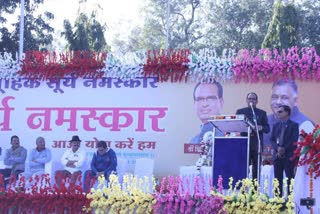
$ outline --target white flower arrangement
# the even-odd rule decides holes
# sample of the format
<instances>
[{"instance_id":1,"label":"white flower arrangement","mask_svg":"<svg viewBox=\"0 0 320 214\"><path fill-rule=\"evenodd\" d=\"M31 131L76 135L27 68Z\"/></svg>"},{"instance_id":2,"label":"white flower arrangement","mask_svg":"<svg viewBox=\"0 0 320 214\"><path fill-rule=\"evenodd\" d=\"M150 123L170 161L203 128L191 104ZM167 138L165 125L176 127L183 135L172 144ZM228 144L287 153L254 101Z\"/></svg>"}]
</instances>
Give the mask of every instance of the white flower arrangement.
<instances>
[{"instance_id":1,"label":"white flower arrangement","mask_svg":"<svg viewBox=\"0 0 320 214\"><path fill-rule=\"evenodd\" d=\"M212 80L221 81L223 82L227 80L231 80L234 76L234 74L231 70L232 66L232 57L235 56L235 51L231 50L224 50L221 58L217 56L216 50L204 49L197 54L190 54L188 58L189 62L186 64L189 68L186 74L192 81L201 82L207 82Z\"/></svg>"},{"instance_id":2,"label":"white flower arrangement","mask_svg":"<svg viewBox=\"0 0 320 214\"><path fill-rule=\"evenodd\" d=\"M108 54L106 59L105 62L105 66L101 69L97 71L99 72L103 72L105 77L118 78L125 80L135 79L137 77L142 77L143 75L143 63L136 64L136 59L135 61L130 63L130 60L125 60L126 63L124 63L124 60L121 61L115 58L112 54Z\"/></svg>"},{"instance_id":3,"label":"white flower arrangement","mask_svg":"<svg viewBox=\"0 0 320 214\"><path fill-rule=\"evenodd\" d=\"M5 52L2 54L0 54L0 79L9 79L14 78L16 77L18 72L21 71L21 64L17 55L15 60L14 58L13 60L12 54Z\"/></svg>"},{"instance_id":4,"label":"white flower arrangement","mask_svg":"<svg viewBox=\"0 0 320 214\"><path fill-rule=\"evenodd\" d=\"M206 165L207 166L212 166L212 158L213 140L213 132L211 131L209 131L204 134L203 139L201 143L201 151L200 156L196 163L196 166L199 173L200 173L201 167Z\"/></svg>"}]
</instances>

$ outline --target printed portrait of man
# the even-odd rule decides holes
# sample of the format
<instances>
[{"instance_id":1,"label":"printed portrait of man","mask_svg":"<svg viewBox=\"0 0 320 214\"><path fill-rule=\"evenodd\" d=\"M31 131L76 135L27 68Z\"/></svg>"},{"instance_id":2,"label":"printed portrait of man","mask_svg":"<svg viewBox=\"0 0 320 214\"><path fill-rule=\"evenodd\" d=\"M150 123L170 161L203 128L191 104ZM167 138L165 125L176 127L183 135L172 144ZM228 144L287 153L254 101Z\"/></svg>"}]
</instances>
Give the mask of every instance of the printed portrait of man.
<instances>
[{"instance_id":1,"label":"printed portrait of man","mask_svg":"<svg viewBox=\"0 0 320 214\"><path fill-rule=\"evenodd\" d=\"M273 125L280 121L277 116L277 113L280 105L286 105L290 107L291 111L290 119L295 122L299 124L299 133L302 129L307 132L311 132L314 127L313 121L309 119L306 115L301 112L298 107L298 87L297 83L293 80L285 79L281 79L273 83L270 104L272 111L272 113L268 115L268 123L272 129ZM264 139L265 145L270 145L270 133L265 135L264 134Z\"/></svg>"},{"instance_id":2,"label":"printed portrait of man","mask_svg":"<svg viewBox=\"0 0 320 214\"><path fill-rule=\"evenodd\" d=\"M220 115L223 107L224 102L223 97L223 88L220 83L215 81L216 82L204 83L198 83L195 87L193 92L194 106L197 116L202 123L200 127L200 132L190 140L190 143L197 144L201 143L203 137L206 132L214 130L212 124L208 122L208 119L214 115Z\"/></svg>"}]
</instances>

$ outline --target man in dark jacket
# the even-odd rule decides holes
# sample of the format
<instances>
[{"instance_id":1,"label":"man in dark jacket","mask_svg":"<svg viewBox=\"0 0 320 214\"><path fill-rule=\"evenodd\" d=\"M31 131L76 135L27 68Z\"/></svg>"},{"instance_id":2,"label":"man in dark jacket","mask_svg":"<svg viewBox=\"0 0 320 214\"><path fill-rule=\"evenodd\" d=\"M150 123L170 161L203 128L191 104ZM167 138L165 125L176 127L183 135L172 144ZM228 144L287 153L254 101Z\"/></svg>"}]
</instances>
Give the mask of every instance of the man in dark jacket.
<instances>
[{"instance_id":1,"label":"man in dark jacket","mask_svg":"<svg viewBox=\"0 0 320 214\"><path fill-rule=\"evenodd\" d=\"M252 164L252 177L253 179L257 179L258 173L258 158L259 140L260 142L260 152L262 152L263 144L263 133L267 133L271 130L270 129L268 122L267 115L265 111L258 108L256 106L258 103L258 97L256 93L252 92L248 94L247 93L246 101L248 105L249 106L244 108L236 110L236 114L244 114L249 121L251 121L252 127L252 131L250 135L250 145L249 160L249 164ZM257 135L257 133L255 125L255 121L257 122L257 126L259 135ZM260 165L261 163L261 155L260 157Z\"/></svg>"},{"instance_id":2,"label":"man in dark jacket","mask_svg":"<svg viewBox=\"0 0 320 214\"><path fill-rule=\"evenodd\" d=\"M96 177L96 178L100 176L100 175L104 175L106 181L109 181L109 177L111 173L116 173L117 162L117 158L115 153L112 149L107 147L107 145L105 141L99 141L97 145L97 151L93 156L91 163L91 170L86 171L85 173L84 180L85 178L84 185L84 190L85 192L89 191L89 186L93 186L91 184L91 180Z\"/></svg>"},{"instance_id":3,"label":"man in dark jacket","mask_svg":"<svg viewBox=\"0 0 320 214\"><path fill-rule=\"evenodd\" d=\"M297 159L292 159L295 148L296 150L296 145L293 144L298 141L299 133L299 124L294 122L288 118L290 118L291 111L290 107L286 105L283 105L279 107L277 114L280 121L273 126L270 141L273 148L274 172L275 178L277 178L279 182L280 196L282 196L283 188L283 172L284 170L288 179L288 194L291 181L294 177L294 169Z\"/></svg>"}]
</instances>

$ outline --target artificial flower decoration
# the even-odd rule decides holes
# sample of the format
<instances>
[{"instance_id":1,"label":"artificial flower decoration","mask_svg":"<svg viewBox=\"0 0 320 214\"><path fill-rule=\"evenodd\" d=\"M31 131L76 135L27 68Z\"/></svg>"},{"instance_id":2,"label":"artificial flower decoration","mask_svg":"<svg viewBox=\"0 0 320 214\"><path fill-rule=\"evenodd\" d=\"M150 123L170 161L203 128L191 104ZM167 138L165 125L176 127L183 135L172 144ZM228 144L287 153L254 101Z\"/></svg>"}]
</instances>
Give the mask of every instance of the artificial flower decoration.
<instances>
[{"instance_id":1,"label":"artificial flower decoration","mask_svg":"<svg viewBox=\"0 0 320 214\"><path fill-rule=\"evenodd\" d=\"M196 163L197 171L198 169L198 173L200 176L200 171L202 166L212 166L212 155L213 139L213 135L212 131L209 131L204 134L203 139L201 143L200 152L200 156Z\"/></svg>"},{"instance_id":2,"label":"artificial flower decoration","mask_svg":"<svg viewBox=\"0 0 320 214\"><path fill-rule=\"evenodd\" d=\"M62 182L60 188L50 186L50 176L46 173L41 176L34 176L27 180L22 176L17 180L13 177L9 182L6 190L4 187L2 178L0 175L0 207L1 213L85 213L84 207L89 207L90 201L83 192L82 189L81 184L76 184L69 178Z\"/></svg>"},{"instance_id":3,"label":"artificial flower decoration","mask_svg":"<svg viewBox=\"0 0 320 214\"><path fill-rule=\"evenodd\" d=\"M140 214L151 213L152 208L150 207L155 203L155 199L151 193L153 190L144 191L145 184L149 184L148 178L140 179L131 175L125 175L123 179L123 184L120 184L117 176L112 174L109 178L110 180L106 187L104 175L99 177L99 184L97 189L92 188L90 193L86 197L91 200L90 207L85 211L91 212L91 210L97 213L135 213Z\"/></svg>"},{"instance_id":4,"label":"artificial flower decoration","mask_svg":"<svg viewBox=\"0 0 320 214\"><path fill-rule=\"evenodd\" d=\"M296 46L278 53L280 52L276 49L272 50L266 49L261 49L257 51L254 50L250 51L246 49L240 50L233 62L232 70L235 74L235 81L238 82L244 81L245 82L260 82L258 81L269 82L281 78L307 80L320 80L320 58L317 54L315 48L303 48L299 50Z\"/></svg>"},{"instance_id":5,"label":"artificial flower decoration","mask_svg":"<svg viewBox=\"0 0 320 214\"><path fill-rule=\"evenodd\" d=\"M294 153L296 157L300 157L299 160L298 165L300 166L305 165L309 166L309 173L313 173L313 177L316 178L320 176L320 124L316 125L312 133L309 133L309 134L302 130L301 135L302 137L303 135L303 139L301 142L297 142L297 148Z\"/></svg>"},{"instance_id":6,"label":"artificial flower decoration","mask_svg":"<svg viewBox=\"0 0 320 214\"><path fill-rule=\"evenodd\" d=\"M185 49L181 50L172 50L148 51L147 54L148 58L146 63L144 66L144 75L147 77L154 77L154 76L158 77L159 81L162 82L170 81L175 82L186 81L186 72L189 68L185 65L188 61L188 57L190 53L190 50Z\"/></svg>"},{"instance_id":7,"label":"artificial flower decoration","mask_svg":"<svg viewBox=\"0 0 320 214\"><path fill-rule=\"evenodd\" d=\"M14 78L17 76L17 72L21 70L21 64L19 61L18 56L15 57L15 59L13 59L12 54L6 53L0 54L0 79L9 79Z\"/></svg>"},{"instance_id":8,"label":"artificial flower decoration","mask_svg":"<svg viewBox=\"0 0 320 214\"><path fill-rule=\"evenodd\" d=\"M211 192L212 195L221 196L224 200L224 209L229 213L245 214L252 213L270 214L277 213L283 213L294 214L294 207L292 191L293 187L293 182L291 182L290 190L289 194L285 193L284 195L288 195L288 200L286 201L284 197L279 197L279 184L276 178L273 182L273 198L267 194L267 188L260 190L260 186L256 180L246 179L240 180L234 185L232 176L229 180L229 189L225 195L222 194L222 177L219 177L218 182L218 187ZM286 186L283 188L287 188Z\"/></svg>"},{"instance_id":9,"label":"artificial flower decoration","mask_svg":"<svg viewBox=\"0 0 320 214\"><path fill-rule=\"evenodd\" d=\"M170 176L163 178L161 182L160 191L155 194L156 202L153 207L154 213L163 214L172 213L192 213L205 214L209 213L214 214L225 214L224 206L224 202L222 197L217 195L207 195L204 186L204 181L197 177L191 182L195 182L194 187L193 193L191 194L191 190L183 184L183 182L180 177Z\"/></svg>"},{"instance_id":10,"label":"artificial flower decoration","mask_svg":"<svg viewBox=\"0 0 320 214\"><path fill-rule=\"evenodd\" d=\"M99 53L84 51L78 51L63 53L59 53L51 52L28 51L25 53L25 57L22 61L22 68L19 72L20 76L27 78L34 79L59 79L65 76L72 75L79 78L98 78L103 76L103 73L99 72L99 69L103 68L107 53Z\"/></svg>"},{"instance_id":11,"label":"artificial flower decoration","mask_svg":"<svg viewBox=\"0 0 320 214\"><path fill-rule=\"evenodd\" d=\"M200 50L198 54L186 49L180 50L150 50L131 61L132 57L121 56L117 58L113 53L99 53L83 51L79 51L63 53L31 51L26 52L22 61L14 60L10 54L6 53L0 54L0 78L5 78L22 77L36 79L57 79L72 75L76 78L96 78L107 77L118 78L122 80L129 80L138 77L156 77L161 82L179 82L192 81L201 82L206 81L261 82L270 82L280 78L287 78L303 80L313 80L320 81L320 58L317 54L315 48L301 48L293 47L283 51L265 49L255 50L241 49L237 53L233 50L224 50L220 57L214 50L205 49ZM140 55L131 53L127 55Z\"/></svg>"},{"instance_id":12,"label":"artificial flower decoration","mask_svg":"<svg viewBox=\"0 0 320 214\"><path fill-rule=\"evenodd\" d=\"M104 63L105 63L104 67L101 69L97 71L103 73L105 77L115 78L119 78L123 80L128 80L135 79L135 78L143 76L143 65L141 64L132 64L134 63L129 64L127 60L125 61L128 63L123 63L123 62L115 58L112 54L108 54L106 58Z\"/></svg>"},{"instance_id":13,"label":"artificial flower decoration","mask_svg":"<svg viewBox=\"0 0 320 214\"><path fill-rule=\"evenodd\" d=\"M209 181L211 192L206 191L204 178L196 176L192 181L184 180L180 177L175 177L171 176L165 177L161 180L159 191L155 191L155 182L151 190L146 188L146 184L150 184L147 177L141 179L130 175L125 175L123 179L123 183L119 183L118 177L112 174L107 185L103 175L98 178L99 183L97 188L92 188L89 194L84 193L81 187L81 178L74 183L70 178L63 180L60 187L51 188L49 175L35 176L26 181L22 175L17 181L13 179L13 181L5 191L0 175L0 210L4 213L94 213L100 214L109 213L126 214L130 213L143 214L149 213L162 214L178 214L182 213L213 214L239 213L248 214L265 213L269 214L278 213L294 214L294 206L292 192L292 184L290 187L290 193L283 193L288 196L287 202L284 197L279 197L279 182L275 179L273 183L273 198L266 193L268 188L258 191L260 188L257 182L249 179L244 179L233 185L233 178L229 179L229 190L223 194L223 178L219 176L216 187L211 186L213 182ZM188 183L193 181L194 187L190 188ZM286 188L286 182L284 182L284 188Z\"/></svg>"},{"instance_id":14,"label":"artificial flower decoration","mask_svg":"<svg viewBox=\"0 0 320 214\"><path fill-rule=\"evenodd\" d=\"M228 51L224 50L222 54L222 57L218 57L216 51L208 49L202 49L197 56L197 54L190 54L188 58L189 62L186 65L188 66L188 70L186 74L189 80L197 82L207 82L212 80L225 82L224 81L230 80L234 77L234 73L231 71L232 65L232 58L235 54L233 50Z\"/></svg>"}]
</instances>

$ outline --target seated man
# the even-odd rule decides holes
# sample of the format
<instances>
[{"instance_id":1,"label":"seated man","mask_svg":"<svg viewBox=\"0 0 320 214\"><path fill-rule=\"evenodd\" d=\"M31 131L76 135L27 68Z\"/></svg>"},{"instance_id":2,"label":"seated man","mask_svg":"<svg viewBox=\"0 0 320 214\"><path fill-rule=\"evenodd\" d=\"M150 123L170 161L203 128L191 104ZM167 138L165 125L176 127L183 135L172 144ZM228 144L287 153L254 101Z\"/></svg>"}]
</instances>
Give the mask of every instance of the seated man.
<instances>
[{"instance_id":1,"label":"seated man","mask_svg":"<svg viewBox=\"0 0 320 214\"><path fill-rule=\"evenodd\" d=\"M91 163L91 170L86 171L84 178L84 192L88 192L90 188L94 183L95 182L91 182L93 179L99 177L100 175L104 175L107 182L109 181L109 177L111 173L116 173L117 162L117 158L115 153L112 149L107 147L107 145L105 141L99 141L97 145L97 151L93 156Z\"/></svg>"},{"instance_id":2,"label":"seated man","mask_svg":"<svg viewBox=\"0 0 320 214\"><path fill-rule=\"evenodd\" d=\"M78 178L81 177L82 171L81 173L81 169L85 161L86 157L86 152L82 149L80 147L80 143L81 141L78 136L73 136L71 141L70 139L71 147L71 149L67 150L63 155L61 159L61 162L64 167L64 170L60 170L56 171L55 175L57 187L60 188L61 186L61 181L67 177L71 176L71 183L75 183Z\"/></svg>"},{"instance_id":3,"label":"seated man","mask_svg":"<svg viewBox=\"0 0 320 214\"><path fill-rule=\"evenodd\" d=\"M4 169L0 169L0 173L5 180L4 185L5 183L5 187L9 182L8 178L11 176L15 176L12 178L17 179L19 174L25 171L25 164L27 153L27 151L24 147L20 146L20 142L18 136L15 135L11 137L11 148L6 150L4 157L4 164L8 167Z\"/></svg>"},{"instance_id":4,"label":"seated man","mask_svg":"<svg viewBox=\"0 0 320 214\"><path fill-rule=\"evenodd\" d=\"M24 175L26 179L30 178L33 175L40 175L44 174L45 170L45 164L51 161L51 151L50 149L45 147L45 139L42 137L38 137L36 140L36 148L32 150L31 151L29 155L29 165L30 167L29 172L26 172L22 173L23 177Z\"/></svg>"}]
</instances>

